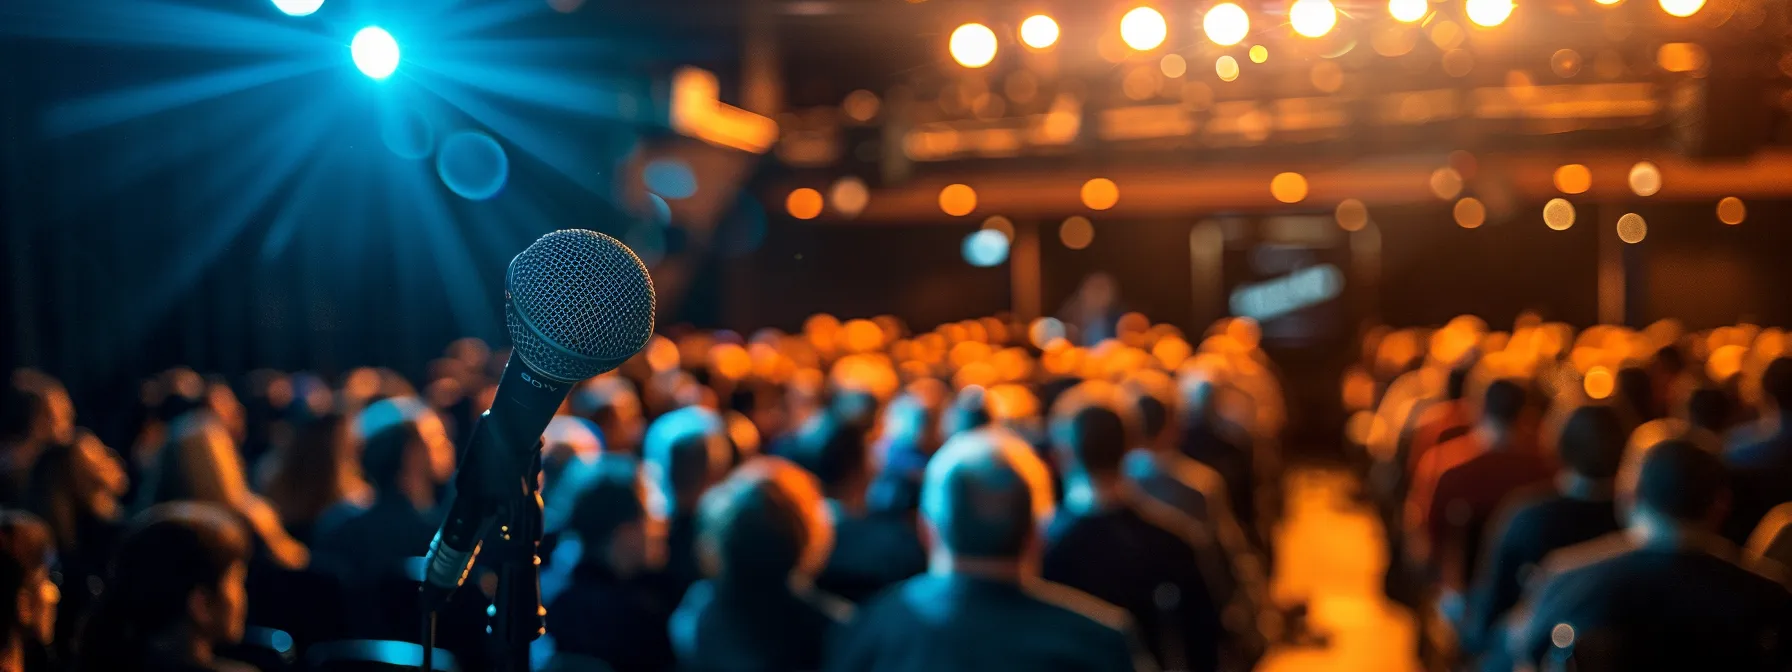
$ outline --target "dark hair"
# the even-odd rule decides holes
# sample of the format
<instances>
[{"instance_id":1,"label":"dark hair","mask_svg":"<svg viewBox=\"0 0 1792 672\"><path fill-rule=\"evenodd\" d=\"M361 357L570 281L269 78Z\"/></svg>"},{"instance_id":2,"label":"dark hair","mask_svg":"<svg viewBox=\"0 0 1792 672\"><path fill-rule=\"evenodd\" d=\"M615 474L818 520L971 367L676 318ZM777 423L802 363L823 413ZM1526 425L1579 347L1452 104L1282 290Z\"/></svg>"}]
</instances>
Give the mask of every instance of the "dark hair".
<instances>
[{"instance_id":1,"label":"dark hair","mask_svg":"<svg viewBox=\"0 0 1792 672\"><path fill-rule=\"evenodd\" d=\"M868 450L863 432L856 424L836 417L831 413L821 413L809 419L799 431L786 457L816 476L825 488L833 489L855 483L862 483L868 476Z\"/></svg>"},{"instance_id":2,"label":"dark hair","mask_svg":"<svg viewBox=\"0 0 1792 672\"><path fill-rule=\"evenodd\" d=\"M1654 385L1648 372L1644 369L1633 366L1628 366L1619 370L1615 377L1616 387L1619 392L1619 398L1635 416L1639 423L1657 419L1661 416L1654 395Z\"/></svg>"},{"instance_id":3,"label":"dark hair","mask_svg":"<svg viewBox=\"0 0 1792 672\"><path fill-rule=\"evenodd\" d=\"M12 634L24 627L14 606L21 591L25 590L35 574L51 564L52 545L49 529L41 519L24 511L8 510L0 512L0 595L7 599L7 607L0 610L0 622L5 628L0 633Z\"/></svg>"},{"instance_id":4,"label":"dark hair","mask_svg":"<svg viewBox=\"0 0 1792 672\"><path fill-rule=\"evenodd\" d=\"M364 438L361 457L363 474L376 491L377 497L399 496L407 451L419 450L423 437L415 422L407 420L391 424Z\"/></svg>"},{"instance_id":5,"label":"dark hair","mask_svg":"<svg viewBox=\"0 0 1792 672\"><path fill-rule=\"evenodd\" d=\"M1686 399L1687 419L1695 427L1710 431L1720 436L1728 429L1734 412L1734 401L1723 389L1708 385L1695 388Z\"/></svg>"},{"instance_id":6,"label":"dark hair","mask_svg":"<svg viewBox=\"0 0 1792 672\"><path fill-rule=\"evenodd\" d=\"M1562 426L1557 448L1563 462L1573 472L1590 479L1602 480L1614 477L1618 470L1626 443L1626 433L1619 413L1610 407L1602 405L1587 405L1576 409L1567 417Z\"/></svg>"},{"instance_id":7,"label":"dark hair","mask_svg":"<svg viewBox=\"0 0 1792 672\"><path fill-rule=\"evenodd\" d=\"M29 434L33 426L43 414L46 401L39 393L9 382L0 386L0 438L7 439L21 438Z\"/></svg>"},{"instance_id":8,"label":"dark hair","mask_svg":"<svg viewBox=\"0 0 1792 672\"><path fill-rule=\"evenodd\" d=\"M1727 488L1727 470L1718 456L1685 439L1668 439L1645 449L1638 471L1635 498L1636 505L1678 520L1697 520L1709 514Z\"/></svg>"},{"instance_id":9,"label":"dark hair","mask_svg":"<svg viewBox=\"0 0 1792 672\"><path fill-rule=\"evenodd\" d=\"M1470 366L1457 366L1450 369L1446 379L1446 387L1445 392L1447 400L1454 401L1459 400L1464 397L1471 370Z\"/></svg>"},{"instance_id":10,"label":"dark hair","mask_svg":"<svg viewBox=\"0 0 1792 672\"><path fill-rule=\"evenodd\" d=\"M616 473L602 473L590 480L576 496L567 526L579 535L584 551L581 563L603 562L608 557L603 550L616 530L627 524L642 521L647 515L641 483L630 473L625 475Z\"/></svg>"},{"instance_id":11,"label":"dark hair","mask_svg":"<svg viewBox=\"0 0 1792 672\"><path fill-rule=\"evenodd\" d=\"M1529 391L1519 382L1509 379L1500 379L1492 382L1485 391L1483 402L1483 420L1504 427L1508 427L1514 424L1531 401Z\"/></svg>"},{"instance_id":12,"label":"dark hair","mask_svg":"<svg viewBox=\"0 0 1792 672\"><path fill-rule=\"evenodd\" d=\"M1766 400L1782 411L1792 411L1792 357L1778 357L1768 364L1763 373L1761 383Z\"/></svg>"},{"instance_id":13,"label":"dark hair","mask_svg":"<svg viewBox=\"0 0 1792 672\"><path fill-rule=\"evenodd\" d=\"M801 565L805 551L815 541L818 531L811 528L801 497L781 483L778 467L793 470L797 468L776 458L757 458L757 462L769 468L744 468L705 493L699 506L699 528L707 546L715 554L717 578L746 583L782 583Z\"/></svg>"},{"instance_id":14,"label":"dark hair","mask_svg":"<svg viewBox=\"0 0 1792 672\"><path fill-rule=\"evenodd\" d=\"M142 513L121 541L111 565L107 586L81 638L91 645L76 647L81 652L76 669L85 672L122 672L139 669L148 640L165 629L187 621L189 597L194 590L217 590L230 568L249 561L251 550L249 534L233 514L215 504L179 502L155 506Z\"/></svg>"},{"instance_id":15,"label":"dark hair","mask_svg":"<svg viewBox=\"0 0 1792 672\"><path fill-rule=\"evenodd\" d=\"M1112 474L1118 472L1128 448L1128 439L1125 421L1118 412L1103 405L1089 404L1076 409L1067 417L1061 419L1052 434L1061 452L1078 466L1093 474Z\"/></svg>"},{"instance_id":16,"label":"dark hair","mask_svg":"<svg viewBox=\"0 0 1792 672\"><path fill-rule=\"evenodd\" d=\"M265 489L268 500L287 523L306 523L314 521L327 509L348 497L349 460L353 459L353 442L346 417L338 413L330 413L301 426L289 444L282 447L275 457L277 461Z\"/></svg>"},{"instance_id":17,"label":"dark hair","mask_svg":"<svg viewBox=\"0 0 1792 672\"><path fill-rule=\"evenodd\" d=\"M73 442L53 444L38 456L30 471L30 481L26 495L27 508L48 524L59 550L66 553L74 550L80 541L77 531L82 520L88 517L96 517L98 512L90 510L89 493L81 490L78 470L82 468L79 454L81 442L98 440L82 430Z\"/></svg>"}]
</instances>

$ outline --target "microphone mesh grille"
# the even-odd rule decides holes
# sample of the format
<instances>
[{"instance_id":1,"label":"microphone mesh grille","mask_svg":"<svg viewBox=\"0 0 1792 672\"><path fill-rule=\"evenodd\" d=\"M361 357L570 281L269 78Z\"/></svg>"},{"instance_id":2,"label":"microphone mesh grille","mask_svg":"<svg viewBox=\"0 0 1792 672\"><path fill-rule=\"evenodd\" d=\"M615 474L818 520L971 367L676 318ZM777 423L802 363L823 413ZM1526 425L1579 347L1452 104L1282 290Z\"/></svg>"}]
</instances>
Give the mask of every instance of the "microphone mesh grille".
<instances>
[{"instance_id":1,"label":"microphone mesh grille","mask_svg":"<svg viewBox=\"0 0 1792 672\"><path fill-rule=\"evenodd\" d=\"M608 236L588 230L570 229L546 234L512 260L507 279L506 323L514 346L524 361L541 373L563 381L578 381L614 369L641 350L651 337L654 325L655 293L646 267L628 247Z\"/></svg>"}]
</instances>

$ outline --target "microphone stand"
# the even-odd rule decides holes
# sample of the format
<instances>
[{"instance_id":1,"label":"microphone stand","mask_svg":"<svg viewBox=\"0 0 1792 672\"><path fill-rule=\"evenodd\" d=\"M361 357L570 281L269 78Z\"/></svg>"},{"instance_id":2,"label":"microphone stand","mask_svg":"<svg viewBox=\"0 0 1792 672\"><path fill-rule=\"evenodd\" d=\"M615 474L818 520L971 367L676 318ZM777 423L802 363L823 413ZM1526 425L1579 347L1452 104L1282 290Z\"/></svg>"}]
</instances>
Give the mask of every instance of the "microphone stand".
<instances>
[{"instance_id":1,"label":"microphone stand","mask_svg":"<svg viewBox=\"0 0 1792 672\"><path fill-rule=\"evenodd\" d=\"M497 561L497 589L490 614L492 618L491 631L498 654L496 669L508 672L531 672L530 657L532 643L543 633L546 610L541 602L538 549L542 537L543 517L539 487L541 468L541 445L538 441L523 475L523 487L506 501L500 503L497 532L491 547L491 557Z\"/></svg>"}]
</instances>

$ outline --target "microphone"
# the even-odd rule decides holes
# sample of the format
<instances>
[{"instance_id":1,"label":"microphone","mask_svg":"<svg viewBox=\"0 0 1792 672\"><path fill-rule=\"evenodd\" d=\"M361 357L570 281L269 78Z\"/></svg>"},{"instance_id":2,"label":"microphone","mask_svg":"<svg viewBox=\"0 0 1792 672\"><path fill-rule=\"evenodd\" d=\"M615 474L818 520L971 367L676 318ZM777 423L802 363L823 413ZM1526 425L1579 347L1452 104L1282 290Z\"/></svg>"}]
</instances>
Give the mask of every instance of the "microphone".
<instances>
[{"instance_id":1,"label":"microphone","mask_svg":"<svg viewBox=\"0 0 1792 672\"><path fill-rule=\"evenodd\" d=\"M438 610L464 581L484 539L504 504L524 495L532 484L523 483L543 432L575 383L616 368L644 348L653 331L655 295L646 267L628 247L608 236L588 230L571 229L552 232L540 238L511 260L506 277L506 323L513 347L490 408L481 416L456 468L454 502L431 544L424 566L424 603L430 612Z\"/></svg>"}]
</instances>

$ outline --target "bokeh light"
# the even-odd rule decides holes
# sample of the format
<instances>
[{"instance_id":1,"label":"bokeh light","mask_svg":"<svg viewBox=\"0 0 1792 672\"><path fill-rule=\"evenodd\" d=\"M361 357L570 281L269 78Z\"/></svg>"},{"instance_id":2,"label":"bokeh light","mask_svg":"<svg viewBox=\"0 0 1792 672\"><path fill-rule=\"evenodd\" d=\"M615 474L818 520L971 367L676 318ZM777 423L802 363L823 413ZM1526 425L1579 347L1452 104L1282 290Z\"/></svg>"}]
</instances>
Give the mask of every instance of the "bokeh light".
<instances>
[{"instance_id":1,"label":"bokeh light","mask_svg":"<svg viewBox=\"0 0 1792 672\"><path fill-rule=\"evenodd\" d=\"M996 215L988 218L982 223L981 228L985 230L991 230L999 232L1007 239L1012 240L1015 235L1015 230L1012 221L1007 218L1000 215Z\"/></svg>"},{"instance_id":2,"label":"bokeh light","mask_svg":"<svg viewBox=\"0 0 1792 672\"><path fill-rule=\"evenodd\" d=\"M427 157L434 149L434 130L426 117L417 109L408 107L383 110L381 122L381 139L388 149L401 158L415 160Z\"/></svg>"},{"instance_id":3,"label":"bokeh light","mask_svg":"<svg viewBox=\"0 0 1792 672\"><path fill-rule=\"evenodd\" d=\"M973 266L982 267L992 267L1000 264L1006 260L1009 252L1009 239L998 231L990 229L981 229L966 236L962 244L962 254L964 259Z\"/></svg>"},{"instance_id":4,"label":"bokeh light","mask_svg":"<svg viewBox=\"0 0 1792 672\"><path fill-rule=\"evenodd\" d=\"M651 220L655 225L666 226L671 223L672 214L669 203L662 197L656 194L646 194L651 214Z\"/></svg>"},{"instance_id":5,"label":"bokeh light","mask_svg":"<svg viewBox=\"0 0 1792 672\"><path fill-rule=\"evenodd\" d=\"M1248 35L1250 26L1249 17L1243 8L1233 2L1223 2L1210 9L1203 18L1203 29L1208 38L1215 43L1224 46L1234 45L1241 41Z\"/></svg>"},{"instance_id":6,"label":"bokeh light","mask_svg":"<svg viewBox=\"0 0 1792 672\"><path fill-rule=\"evenodd\" d=\"M1551 70L1560 77L1567 78L1575 76L1580 71L1584 60L1576 50L1564 48L1556 51L1551 58Z\"/></svg>"},{"instance_id":7,"label":"bokeh light","mask_svg":"<svg viewBox=\"0 0 1792 672\"><path fill-rule=\"evenodd\" d=\"M1429 12L1429 2L1425 0L1389 0L1388 7L1390 15L1398 21L1405 23L1411 23L1419 21Z\"/></svg>"},{"instance_id":8,"label":"bokeh light","mask_svg":"<svg viewBox=\"0 0 1792 672\"><path fill-rule=\"evenodd\" d=\"M975 191L967 185L961 184L951 184L941 190L938 200L939 205L943 212L952 216L965 216L975 210L977 199Z\"/></svg>"},{"instance_id":9,"label":"bokeh light","mask_svg":"<svg viewBox=\"0 0 1792 672\"><path fill-rule=\"evenodd\" d=\"M1639 215L1635 213L1626 213L1619 218L1616 225L1617 234L1623 242L1633 244L1640 243L1647 235L1647 226L1645 220Z\"/></svg>"},{"instance_id":10,"label":"bokeh light","mask_svg":"<svg viewBox=\"0 0 1792 672\"><path fill-rule=\"evenodd\" d=\"M1659 0L1659 4L1664 11L1673 16L1682 18L1689 17L1699 12L1706 4L1706 0Z\"/></svg>"},{"instance_id":11,"label":"bokeh light","mask_svg":"<svg viewBox=\"0 0 1792 672\"><path fill-rule=\"evenodd\" d=\"M1269 54L1268 49L1263 45L1254 45L1249 50L1248 55L1250 60L1254 63L1260 64L1264 63L1268 60Z\"/></svg>"},{"instance_id":12,"label":"bokeh light","mask_svg":"<svg viewBox=\"0 0 1792 672\"><path fill-rule=\"evenodd\" d=\"M1222 80L1228 82L1236 80L1240 73L1240 67L1235 58L1230 55L1222 55L1216 60L1215 67L1216 75Z\"/></svg>"},{"instance_id":13,"label":"bokeh light","mask_svg":"<svg viewBox=\"0 0 1792 672\"><path fill-rule=\"evenodd\" d=\"M350 45L352 59L358 69L368 77L378 80L387 79L396 69L400 60L400 52L398 44L388 32L376 26L369 26L356 33Z\"/></svg>"},{"instance_id":14,"label":"bokeh light","mask_svg":"<svg viewBox=\"0 0 1792 672\"><path fill-rule=\"evenodd\" d=\"M805 187L793 190L786 198L786 210L792 217L802 220L810 220L819 216L823 208L823 198L820 192L812 188Z\"/></svg>"},{"instance_id":15,"label":"bokeh light","mask_svg":"<svg viewBox=\"0 0 1792 672\"><path fill-rule=\"evenodd\" d=\"M1465 229L1476 229L1486 222L1486 207L1480 200L1472 197L1467 197L1457 201L1453 208L1453 218L1458 225Z\"/></svg>"},{"instance_id":16,"label":"bokeh light","mask_svg":"<svg viewBox=\"0 0 1792 672\"><path fill-rule=\"evenodd\" d=\"M643 170L643 182L649 191L671 200L687 199L697 192L697 181L694 173L688 165L679 158L657 158L647 164Z\"/></svg>"},{"instance_id":17,"label":"bokeh light","mask_svg":"<svg viewBox=\"0 0 1792 672\"><path fill-rule=\"evenodd\" d=\"M475 131L463 131L445 138L438 152L437 169L439 177L450 190L462 197L471 200L487 200L503 190L508 177L508 158L502 147L491 136Z\"/></svg>"},{"instance_id":18,"label":"bokeh light","mask_svg":"<svg viewBox=\"0 0 1792 672\"><path fill-rule=\"evenodd\" d=\"M855 217L861 213L868 204L869 192L866 183L861 179L855 176L846 176L838 179L830 186L827 201L832 204L835 210L848 217Z\"/></svg>"},{"instance_id":19,"label":"bokeh light","mask_svg":"<svg viewBox=\"0 0 1792 672\"><path fill-rule=\"evenodd\" d=\"M1553 178L1555 187L1563 193L1572 195L1584 193L1590 189L1591 183L1590 170L1583 164L1568 164L1559 167L1555 172Z\"/></svg>"},{"instance_id":20,"label":"bokeh light","mask_svg":"<svg viewBox=\"0 0 1792 672\"><path fill-rule=\"evenodd\" d=\"M1290 204L1297 203L1305 199L1308 193L1308 184L1306 178L1299 173L1289 172L1284 172L1273 177L1270 186L1271 194L1277 201Z\"/></svg>"},{"instance_id":21,"label":"bokeh light","mask_svg":"<svg viewBox=\"0 0 1792 672\"><path fill-rule=\"evenodd\" d=\"M1041 14L1028 16L1021 24L1019 28L1019 34L1022 42L1029 47L1036 49L1043 49L1051 47L1058 41L1060 34L1060 29L1057 23L1051 17Z\"/></svg>"},{"instance_id":22,"label":"bokeh light","mask_svg":"<svg viewBox=\"0 0 1792 672\"><path fill-rule=\"evenodd\" d=\"M1514 9L1513 0L1466 0L1465 11L1471 21L1477 25L1484 27L1493 27L1501 24L1510 16Z\"/></svg>"},{"instance_id":23,"label":"bokeh light","mask_svg":"<svg viewBox=\"0 0 1792 672\"><path fill-rule=\"evenodd\" d=\"M1300 35L1311 38L1321 37L1331 31L1337 22L1337 10L1330 0L1297 0L1289 8L1289 18L1293 28Z\"/></svg>"},{"instance_id":24,"label":"bokeh light","mask_svg":"<svg viewBox=\"0 0 1792 672\"><path fill-rule=\"evenodd\" d=\"M1085 249L1092 243L1094 236L1093 224L1088 218L1080 216L1073 216L1064 220L1059 229L1060 242L1068 249L1077 250Z\"/></svg>"},{"instance_id":25,"label":"bokeh light","mask_svg":"<svg viewBox=\"0 0 1792 672\"><path fill-rule=\"evenodd\" d=\"M1186 74L1187 64L1186 59L1178 54L1168 54L1161 59L1159 64L1160 70L1164 76L1172 79L1179 78Z\"/></svg>"},{"instance_id":26,"label":"bokeh light","mask_svg":"<svg viewBox=\"0 0 1792 672\"><path fill-rule=\"evenodd\" d=\"M1718 219L1726 225L1737 225L1746 220L1746 207L1743 201L1736 197L1725 197L1719 201L1716 211Z\"/></svg>"},{"instance_id":27,"label":"bokeh light","mask_svg":"<svg viewBox=\"0 0 1792 672\"><path fill-rule=\"evenodd\" d=\"M995 57L998 46L996 36L988 27L978 23L967 23L954 30L949 39L949 51L956 62L967 68L979 68L989 65Z\"/></svg>"},{"instance_id":28,"label":"bokeh light","mask_svg":"<svg viewBox=\"0 0 1792 672\"><path fill-rule=\"evenodd\" d=\"M1460 195L1463 187L1463 178L1458 171L1450 167L1444 167L1434 170L1429 179L1429 186L1432 193L1440 200L1451 200Z\"/></svg>"},{"instance_id":29,"label":"bokeh light","mask_svg":"<svg viewBox=\"0 0 1792 672\"><path fill-rule=\"evenodd\" d=\"M1360 231L1367 225L1369 218L1365 204L1360 200L1352 198L1340 202L1335 211L1336 221L1343 230L1353 232Z\"/></svg>"},{"instance_id":30,"label":"bokeh light","mask_svg":"<svg viewBox=\"0 0 1792 672\"><path fill-rule=\"evenodd\" d=\"M1574 224L1576 217L1576 210L1570 202L1562 198L1554 198L1547 202L1543 210L1543 219L1548 228L1559 231L1566 230Z\"/></svg>"},{"instance_id":31,"label":"bokeh light","mask_svg":"<svg viewBox=\"0 0 1792 672\"><path fill-rule=\"evenodd\" d=\"M1120 30L1122 38L1126 45L1137 51L1146 51L1157 48L1164 42L1167 36L1167 23L1162 14L1151 7L1137 7L1127 12L1121 19Z\"/></svg>"},{"instance_id":32,"label":"bokeh light","mask_svg":"<svg viewBox=\"0 0 1792 672\"><path fill-rule=\"evenodd\" d=\"M1096 178L1087 181L1081 188L1081 199L1084 205L1093 210L1107 210L1115 206L1119 196L1117 186L1113 181L1106 178Z\"/></svg>"},{"instance_id":33,"label":"bokeh light","mask_svg":"<svg viewBox=\"0 0 1792 672\"><path fill-rule=\"evenodd\" d=\"M287 15L297 17L307 16L316 12L325 0L273 0L273 4L278 10Z\"/></svg>"},{"instance_id":34,"label":"bokeh light","mask_svg":"<svg viewBox=\"0 0 1792 672\"><path fill-rule=\"evenodd\" d=\"M1586 394L1590 399L1599 400L1607 399L1614 393L1616 382L1613 372L1605 366L1594 366L1587 371L1583 379L1583 388Z\"/></svg>"},{"instance_id":35,"label":"bokeh light","mask_svg":"<svg viewBox=\"0 0 1792 672\"><path fill-rule=\"evenodd\" d=\"M858 89L848 94L842 104L842 110L849 118L862 123L870 122L876 117L881 107L881 102L876 94L866 89Z\"/></svg>"},{"instance_id":36,"label":"bokeh light","mask_svg":"<svg viewBox=\"0 0 1792 672\"><path fill-rule=\"evenodd\" d=\"M1630 188L1636 195L1645 197L1652 196L1658 193L1662 187L1662 178L1659 168L1653 162L1643 161L1634 165L1629 172L1628 179Z\"/></svg>"}]
</instances>

